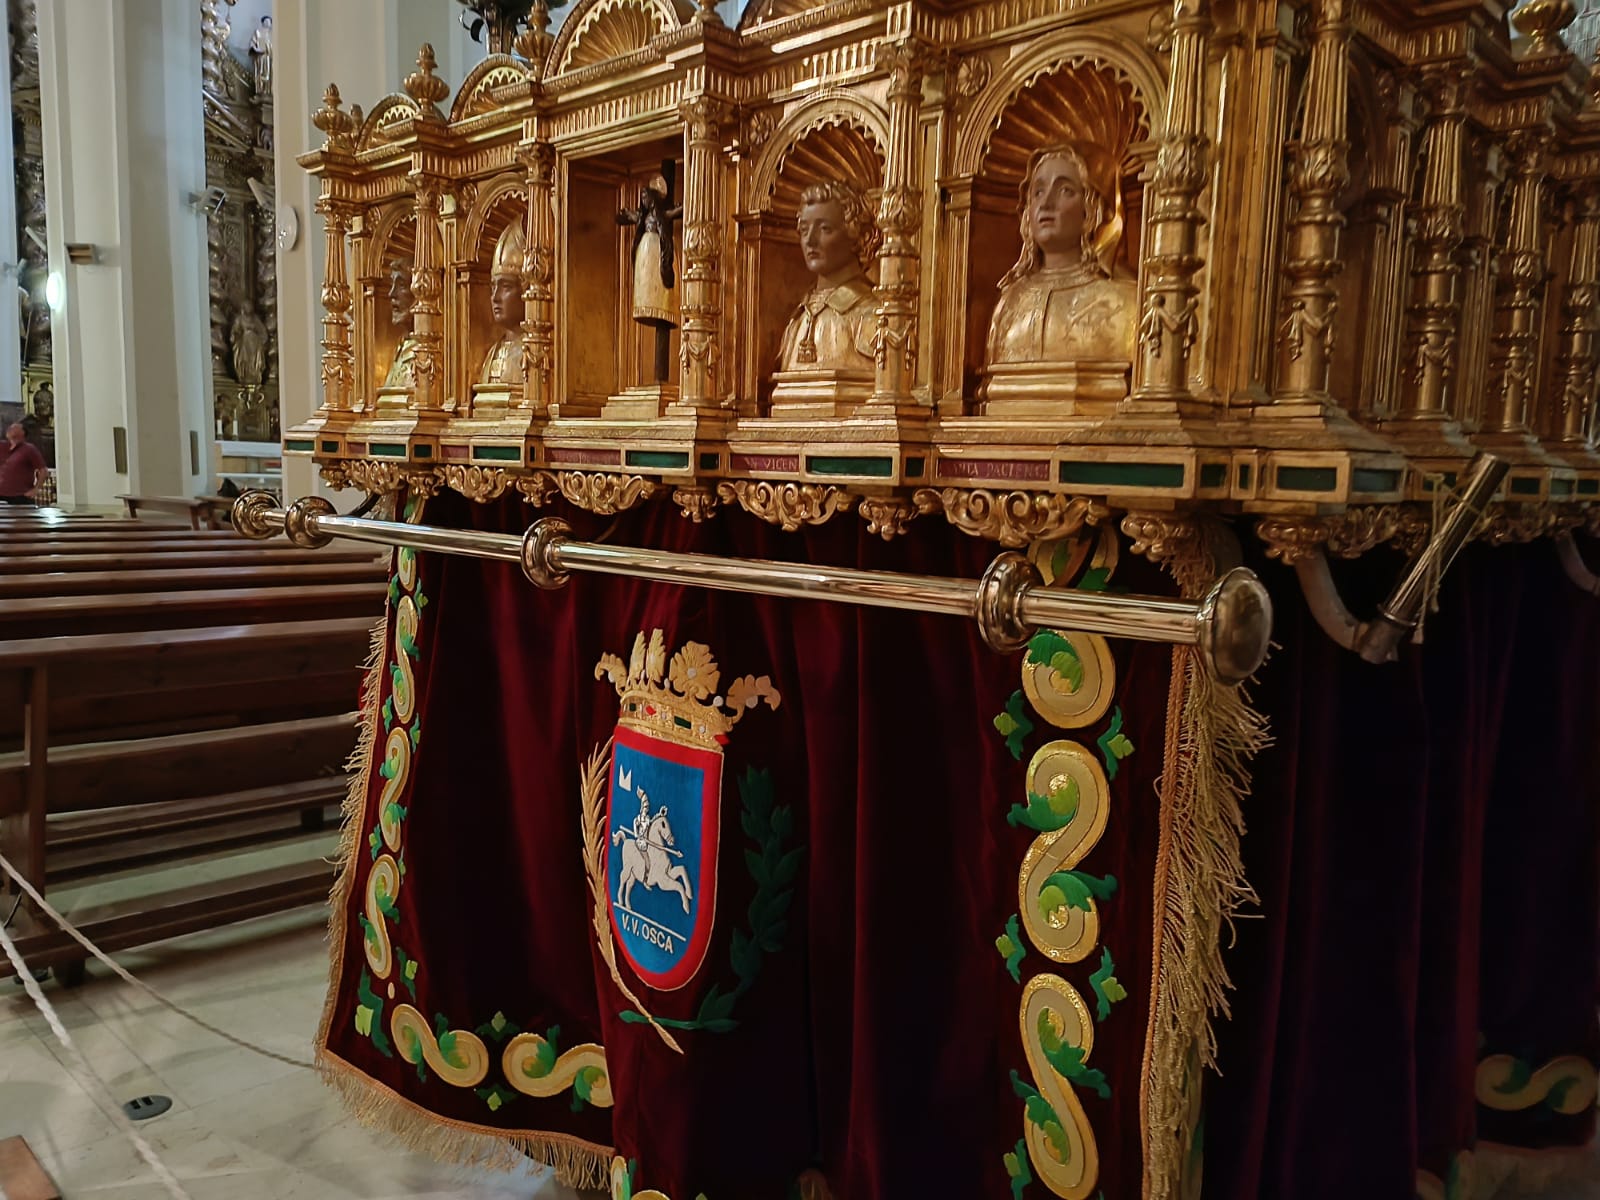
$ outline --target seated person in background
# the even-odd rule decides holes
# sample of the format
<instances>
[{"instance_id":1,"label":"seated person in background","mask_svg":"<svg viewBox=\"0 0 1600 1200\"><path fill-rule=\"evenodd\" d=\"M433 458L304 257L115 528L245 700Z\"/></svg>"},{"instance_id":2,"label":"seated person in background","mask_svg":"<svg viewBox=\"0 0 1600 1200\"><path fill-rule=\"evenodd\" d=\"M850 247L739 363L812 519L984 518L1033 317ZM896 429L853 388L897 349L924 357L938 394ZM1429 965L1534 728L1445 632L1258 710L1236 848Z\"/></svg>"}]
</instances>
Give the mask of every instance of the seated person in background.
<instances>
[{"instance_id":1,"label":"seated person in background","mask_svg":"<svg viewBox=\"0 0 1600 1200\"><path fill-rule=\"evenodd\" d=\"M13 505L35 505L35 492L47 479L48 471L43 457L37 448L26 440L26 430L20 422L14 422L7 427L5 444L0 461L0 502Z\"/></svg>"}]
</instances>

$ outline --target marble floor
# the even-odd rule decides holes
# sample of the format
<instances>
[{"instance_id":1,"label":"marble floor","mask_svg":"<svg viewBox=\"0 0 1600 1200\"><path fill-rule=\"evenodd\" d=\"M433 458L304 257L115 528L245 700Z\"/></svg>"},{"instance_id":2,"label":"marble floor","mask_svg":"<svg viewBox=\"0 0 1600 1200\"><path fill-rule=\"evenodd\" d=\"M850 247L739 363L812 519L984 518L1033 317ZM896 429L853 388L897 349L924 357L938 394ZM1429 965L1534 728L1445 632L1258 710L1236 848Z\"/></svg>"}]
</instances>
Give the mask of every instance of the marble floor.
<instances>
[{"instance_id":1,"label":"marble floor","mask_svg":"<svg viewBox=\"0 0 1600 1200\"><path fill-rule=\"evenodd\" d=\"M398 1148L389 1138L355 1124L315 1073L266 1059L215 1038L91 964L89 981L80 989L45 988L63 1023L118 1102L152 1093L172 1097L172 1110L137 1126L194 1200L442 1200L580 1200L534 1166L511 1175L446 1167ZM179 1004L239 1037L307 1061L326 986L324 918L319 910L302 910L120 956L125 966ZM19 985L0 981L0 1137L22 1135L67 1200L168 1200L169 1194L104 1110L66 1069L67 1055Z\"/></svg>"},{"instance_id":2,"label":"marble floor","mask_svg":"<svg viewBox=\"0 0 1600 1200\"><path fill-rule=\"evenodd\" d=\"M199 1029L92 965L88 983L70 992L50 984L46 991L67 1029L119 1101L154 1093L173 1098L172 1111L137 1126L195 1200L585 1200L533 1166L511 1175L447 1167L404 1151L385 1136L357 1125L315 1073L259 1057ZM170 942L120 957L124 965L174 1001L238 1036L293 1057L308 1059L326 985L324 916L310 909ZM111 1119L65 1068L65 1053L16 981L0 981L0 1138L21 1134L68 1200L167 1200L168 1195ZM1580 1166L1560 1181L1534 1181L1503 1164L1485 1171L1475 1200L1600 1200L1599 1151L1588 1171Z\"/></svg>"}]
</instances>

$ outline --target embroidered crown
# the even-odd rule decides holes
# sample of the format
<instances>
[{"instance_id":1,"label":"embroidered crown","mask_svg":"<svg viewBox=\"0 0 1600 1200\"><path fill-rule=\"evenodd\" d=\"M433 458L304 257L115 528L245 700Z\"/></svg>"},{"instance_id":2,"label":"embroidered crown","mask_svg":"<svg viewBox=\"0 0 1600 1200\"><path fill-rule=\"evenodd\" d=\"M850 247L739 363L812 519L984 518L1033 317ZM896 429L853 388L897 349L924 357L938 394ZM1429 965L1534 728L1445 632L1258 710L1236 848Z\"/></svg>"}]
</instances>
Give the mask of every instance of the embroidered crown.
<instances>
[{"instance_id":1,"label":"embroidered crown","mask_svg":"<svg viewBox=\"0 0 1600 1200\"><path fill-rule=\"evenodd\" d=\"M775 710L782 700L768 676L745 676L733 681L725 696L716 694L721 672L707 645L689 641L667 661L663 632L656 628L647 640L643 632L638 633L627 666L616 655L604 654L595 668L595 678L608 677L621 698L620 724L672 740L715 749L727 743L728 733L747 712L763 702Z\"/></svg>"}]
</instances>

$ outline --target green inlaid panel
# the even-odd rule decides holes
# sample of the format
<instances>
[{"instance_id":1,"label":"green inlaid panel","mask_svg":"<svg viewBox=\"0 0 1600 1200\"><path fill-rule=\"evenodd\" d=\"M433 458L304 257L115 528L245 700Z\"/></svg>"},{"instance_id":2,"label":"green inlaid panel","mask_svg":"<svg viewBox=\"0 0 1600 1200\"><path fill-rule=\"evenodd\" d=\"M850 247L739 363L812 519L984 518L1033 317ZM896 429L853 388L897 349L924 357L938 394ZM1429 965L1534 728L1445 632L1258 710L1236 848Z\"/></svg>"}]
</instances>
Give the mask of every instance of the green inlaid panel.
<instances>
[{"instance_id":1,"label":"green inlaid panel","mask_svg":"<svg viewBox=\"0 0 1600 1200\"><path fill-rule=\"evenodd\" d=\"M1353 491L1361 493L1396 492L1400 488L1401 474L1398 470L1389 470L1366 468L1357 468L1352 471L1351 486Z\"/></svg>"},{"instance_id":2,"label":"green inlaid panel","mask_svg":"<svg viewBox=\"0 0 1600 1200\"><path fill-rule=\"evenodd\" d=\"M407 456L407 447L405 443L374 443L369 444L368 450L371 455L378 456L403 458Z\"/></svg>"},{"instance_id":3,"label":"green inlaid panel","mask_svg":"<svg viewBox=\"0 0 1600 1200\"><path fill-rule=\"evenodd\" d=\"M1276 472L1277 485L1280 489L1311 492L1332 492L1337 486L1337 469L1332 467L1313 467L1279 466Z\"/></svg>"},{"instance_id":4,"label":"green inlaid panel","mask_svg":"<svg viewBox=\"0 0 1600 1200\"><path fill-rule=\"evenodd\" d=\"M892 458L871 456L807 456L806 469L814 474L889 478L894 475L894 463Z\"/></svg>"},{"instance_id":5,"label":"green inlaid panel","mask_svg":"<svg viewBox=\"0 0 1600 1200\"><path fill-rule=\"evenodd\" d=\"M475 461L497 461L520 462L522 455L522 448L518 446L473 446L472 455Z\"/></svg>"},{"instance_id":6,"label":"green inlaid panel","mask_svg":"<svg viewBox=\"0 0 1600 1200\"><path fill-rule=\"evenodd\" d=\"M315 443L311 440L303 440L295 439L284 441L284 448L288 451L313 451ZM331 452L337 450L337 443L324 443L324 450Z\"/></svg>"},{"instance_id":7,"label":"green inlaid panel","mask_svg":"<svg viewBox=\"0 0 1600 1200\"><path fill-rule=\"evenodd\" d=\"M1200 486L1204 488L1216 488L1225 486L1227 473L1226 464L1213 463L1202 465L1200 472Z\"/></svg>"},{"instance_id":8,"label":"green inlaid panel","mask_svg":"<svg viewBox=\"0 0 1600 1200\"><path fill-rule=\"evenodd\" d=\"M677 452L640 450L626 452L625 465L666 470L682 470L688 468L690 460L689 452Z\"/></svg>"}]
</instances>

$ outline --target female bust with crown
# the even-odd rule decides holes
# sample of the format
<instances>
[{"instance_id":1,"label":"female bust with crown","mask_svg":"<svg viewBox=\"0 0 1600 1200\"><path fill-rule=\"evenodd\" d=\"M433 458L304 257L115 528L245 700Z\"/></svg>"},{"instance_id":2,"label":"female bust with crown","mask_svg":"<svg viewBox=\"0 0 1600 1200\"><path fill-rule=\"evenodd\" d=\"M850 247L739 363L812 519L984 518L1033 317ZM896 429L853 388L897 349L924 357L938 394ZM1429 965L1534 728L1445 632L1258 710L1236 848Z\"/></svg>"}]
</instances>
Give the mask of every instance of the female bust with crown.
<instances>
[{"instance_id":1,"label":"female bust with crown","mask_svg":"<svg viewBox=\"0 0 1600 1200\"><path fill-rule=\"evenodd\" d=\"M1115 165L1101 152L1067 143L1042 148L1032 155L1022 183L1019 208L1022 248L1018 261L1000 282L1000 297L992 317L987 346L987 396L991 401L1021 392L1035 396L1044 377L1039 368L1115 363L1131 365L1135 341L1136 285L1133 280L1113 277L1111 265L1122 235L1121 195Z\"/></svg>"}]
</instances>

